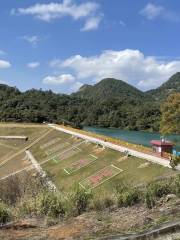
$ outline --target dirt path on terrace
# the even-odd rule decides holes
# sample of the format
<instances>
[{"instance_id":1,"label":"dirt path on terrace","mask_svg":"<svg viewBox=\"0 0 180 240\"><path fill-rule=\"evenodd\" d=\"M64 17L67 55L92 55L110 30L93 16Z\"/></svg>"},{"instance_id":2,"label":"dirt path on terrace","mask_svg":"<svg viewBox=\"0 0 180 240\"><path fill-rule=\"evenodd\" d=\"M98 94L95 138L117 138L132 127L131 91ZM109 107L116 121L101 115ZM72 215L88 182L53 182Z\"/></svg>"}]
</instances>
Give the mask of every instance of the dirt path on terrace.
<instances>
[{"instance_id":1,"label":"dirt path on terrace","mask_svg":"<svg viewBox=\"0 0 180 240\"><path fill-rule=\"evenodd\" d=\"M51 132L54 130L52 129L50 129L47 131L42 135L30 144L17 152L9 157L0 164L0 167L4 165L9 161L20 154L24 152L28 149L30 148L37 143L43 138Z\"/></svg>"}]
</instances>

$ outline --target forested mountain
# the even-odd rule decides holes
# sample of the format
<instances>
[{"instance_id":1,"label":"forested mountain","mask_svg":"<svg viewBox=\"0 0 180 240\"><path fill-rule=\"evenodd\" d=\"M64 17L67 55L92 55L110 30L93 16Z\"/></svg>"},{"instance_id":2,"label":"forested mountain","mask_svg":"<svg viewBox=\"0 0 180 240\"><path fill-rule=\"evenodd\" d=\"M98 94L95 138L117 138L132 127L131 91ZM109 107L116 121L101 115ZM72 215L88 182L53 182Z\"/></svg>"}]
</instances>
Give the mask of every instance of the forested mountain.
<instances>
[{"instance_id":1,"label":"forested mountain","mask_svg":"<svg viewBox=\"0 0 180 240\"><path fill-rule=\"evenodd\" d=\"M157 100L163 101L164 100L171 94L173 93L180 92L180 72L178 72L172 76L169 80L156 89L151 90L145 93L149 96L150 96L154 97Z\"/></svg>"},{"instance_id":2,"label":"forested mountain","mask_svg":"<svg viewBox=\"0 0 180 240\"><path fill-rule=\"evenodd\" d=\"M98 83L93 86L87 85L82 86L79 91L73 94L73 96L75 96L88 99L97 99L95 100L101 99L107 99L118 98L125 99L130 98L134 99L137 98L141 99L144 98L145 94L136 88L132 86L121 80L119 80L111 78L107 78L102 80Z\"/></svg>"},{"instance_id":3,"label":"forested mountain","mask_svg":"<svg viewBox=\"0 0 180 240\"><path fill-rule=\"evenodd\" d=\"M87 85L82 86L78 92L70 95L60 94L56 94L51 91L45 91L33 89L22 93L18 90L19 89L0 84L0 121L34 122L55 122L59 123L65 121L71 122L76 126L83 125L94 125L106 127L117 127L125 129L158 131L161 116L160 109L160 103L164 101L169 94L177 91L180 92L180 73L177 73L159 88L147 92L143 92L128 84L120 80L112 79L111 78L103 80L93 86Z\"/></svg>"}]
</instances>

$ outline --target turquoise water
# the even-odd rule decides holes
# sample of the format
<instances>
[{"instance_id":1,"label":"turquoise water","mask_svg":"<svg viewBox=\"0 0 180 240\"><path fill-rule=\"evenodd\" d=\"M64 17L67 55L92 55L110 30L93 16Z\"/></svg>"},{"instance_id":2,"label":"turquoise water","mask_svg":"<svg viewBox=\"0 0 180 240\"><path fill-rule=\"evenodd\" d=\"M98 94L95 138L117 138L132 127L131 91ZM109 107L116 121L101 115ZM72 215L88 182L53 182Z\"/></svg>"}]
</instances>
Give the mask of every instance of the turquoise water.
<instances>
[{"instance_id":1,"label":"turquoise water","mask_svg":"<svg viewBox=\"0 0 180 240\"><path fill-rule=\"evenodd\" d=\"M132 131L108 128L90 127L84 127L84 130L107 136L120 139L128 142L142 145L147 146L151 146L150 141L153 140L160 139L161 135L158 133L154 133L138 131ZM166 139L175 143L176 145L176 150L180 151L180 135L170 135L166 136Z\"/></svg>"}]
</instances>

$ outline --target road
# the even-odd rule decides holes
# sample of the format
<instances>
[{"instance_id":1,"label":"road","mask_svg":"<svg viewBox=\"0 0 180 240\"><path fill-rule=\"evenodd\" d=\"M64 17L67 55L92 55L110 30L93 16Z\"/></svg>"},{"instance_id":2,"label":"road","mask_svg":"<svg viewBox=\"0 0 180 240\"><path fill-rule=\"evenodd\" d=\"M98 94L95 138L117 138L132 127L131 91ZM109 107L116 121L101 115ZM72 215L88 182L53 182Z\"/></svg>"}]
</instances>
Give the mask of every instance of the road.
<instances>
[{"instance_id":1,"label":"road","mask_svg":"<svg viewBox=\"0 0 180 240\"><path fill-rule=\"evenodd\" d=\"M41 177L45 179L46 186L48 187L50 191L57 191L57 189L54 183L48 179L46 172L42 169L40 165L36 160L32 154L29 150L26 150L26 152L28 159L29 159L36 170L40 175Z\"/></svg>"},{"instance_id":2,"label":"road","mask_svg":"<svg viewBox=\"0 0 180 240\"><path fill-rule=\"evenodd\" d=\"M110 142L106 142L97 138L88 136L84 134L79 133L69 130L53 124L48 124L51 128L64 132L75 136L86 140L92 142L96 144L99 144L105 147L106 147L122 152L128 151L130 155L143 159L144 159L153 163L155 163L161 165L165 167L171 168L169 164L169 160L161 158L157 156L154 156L150 154L140 152L132 149L114 144ZM180 166L179 166L175 169L180 170Z\"/></svg>"}]
</instances>

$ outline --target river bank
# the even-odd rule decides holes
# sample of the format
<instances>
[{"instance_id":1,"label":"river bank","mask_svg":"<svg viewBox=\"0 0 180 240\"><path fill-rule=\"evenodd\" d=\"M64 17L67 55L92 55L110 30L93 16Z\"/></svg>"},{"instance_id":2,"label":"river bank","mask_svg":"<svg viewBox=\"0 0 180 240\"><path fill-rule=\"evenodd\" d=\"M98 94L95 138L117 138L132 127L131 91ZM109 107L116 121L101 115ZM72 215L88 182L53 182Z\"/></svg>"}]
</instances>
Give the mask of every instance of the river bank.
<instances>
[{"instance_id":1,"label":"river bank","mask_svg":"<svg viewBox=\"0 0 180 240\"><path fill-rule=\"evenodd\" d=\"M151 147L150 141L155 139L159 139L161 138L161 134L160 133L156 133L141 131L135 131L123 130L116 128L109 128L93 127L89 127L87 126L83 128L83 130L94 133L96 134L114 138L124 141L134 144L141 145L147 147ZM168 140L173 142L176 146L175 148L179 151L180 151L180 135L172 135L174 134L164 137Z\"/></svg>"}]
</instances>

